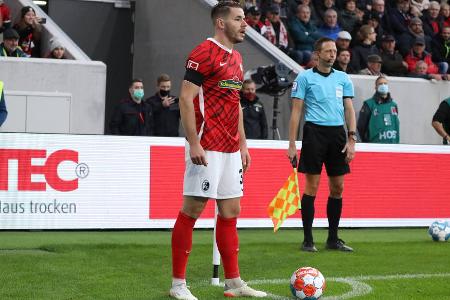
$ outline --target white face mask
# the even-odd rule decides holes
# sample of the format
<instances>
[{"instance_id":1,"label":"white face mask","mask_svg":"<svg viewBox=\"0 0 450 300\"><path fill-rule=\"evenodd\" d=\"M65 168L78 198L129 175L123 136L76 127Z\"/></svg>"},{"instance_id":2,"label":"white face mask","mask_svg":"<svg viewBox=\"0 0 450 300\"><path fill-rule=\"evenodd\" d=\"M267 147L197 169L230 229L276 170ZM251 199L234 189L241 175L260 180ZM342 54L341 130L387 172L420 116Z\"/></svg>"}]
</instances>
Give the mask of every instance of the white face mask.
<instances>
[{"instance_id":1,"label":"white face mask","mask_svg":"<svg viewBox=\"0 0 450 300\"><path fill-rule=\"evenodd\" d=\"M388 94L389 90L388 84L380 84L377 88L377 92L384 95Z\"/></svg>"}]
</instances>

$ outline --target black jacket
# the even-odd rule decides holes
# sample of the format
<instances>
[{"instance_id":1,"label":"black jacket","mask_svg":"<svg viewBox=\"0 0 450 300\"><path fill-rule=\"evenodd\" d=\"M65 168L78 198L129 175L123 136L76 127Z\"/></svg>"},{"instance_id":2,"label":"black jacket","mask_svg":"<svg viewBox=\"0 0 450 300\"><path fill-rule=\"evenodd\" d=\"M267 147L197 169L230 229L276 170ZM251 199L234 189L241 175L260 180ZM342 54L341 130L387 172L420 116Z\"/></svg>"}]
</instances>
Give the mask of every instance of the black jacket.
<instances>
[{"instance_id":1,"label":"black jacket","mask_svg":"<svg viewBox=\"0 0 450 300\"><path fill-rule=\"evenodd\" d=\"M257 96L254 101L250 101L243 97L241 92L241 103L243 114L243 118L245 133L247 139L267 139L268 135L268 128L266 116L263 105L259 102L259 98Z\"/></svg>"},{"instance_id":2,"label":"black jacket","mask_svg":"<svg viewBox=\"0 0 450 300\"><path fill-rule=\"evenodd\" d=\"M178 98L175 98L175 102L168 107L164 107L162 104L162 100L158 92L155 95L147 99L145 102L152 106L153 118L153 127L155 136L178 137L179 135L180 110L179 107Z\"/></svg>"},{"instance_id":3,"label":"black jacket","mask_svg":"<svg viewBox=\"0 0 450 300\"><path fill-rule=\"evenodd\" d=\"M153 135L153 120L151 106L143 101L138 104L128 96L128 98L123 99L116 107L112 118L109 125L111 134L119 135L138 136L148 136Z\"/></svg>"}]
</instances>

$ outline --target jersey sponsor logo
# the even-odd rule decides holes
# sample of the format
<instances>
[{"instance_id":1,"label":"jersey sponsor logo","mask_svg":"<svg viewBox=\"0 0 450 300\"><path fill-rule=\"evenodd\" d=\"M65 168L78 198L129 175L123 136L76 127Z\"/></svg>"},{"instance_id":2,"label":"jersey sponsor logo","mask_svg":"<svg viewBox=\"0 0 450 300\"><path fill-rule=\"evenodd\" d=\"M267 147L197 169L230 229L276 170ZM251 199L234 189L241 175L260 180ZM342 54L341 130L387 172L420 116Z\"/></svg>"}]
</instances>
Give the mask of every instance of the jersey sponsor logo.
<instances>
[{"instance_id":1,"label":"jersey sponsor logo","mask_svg":"<svg viewBox=\"0 0 450 300\"><path fill-rule=\"evenodd\" d=\"M241 90L242 86L242 82L238 80L229 79L227 80L222 80L218 82L218 86L221 88L226 88L238 90Z\"/></svg>"},{"instance_id":2,"label":"jersey sponsor logo","mask_svg":"<svg viewBox=\"0 0 450 300\"><path fill-rule=\"evenodd\" d=\"M196 62L191 60L188 60L186 68L196 70L198 70L199 65L200 64Z\"/></svg>"},{"instance_id":3,"label":"jersey sponsor logo","mask_svg":"<svg viewBox=\"0 0 450 300\"><path fill-rule=\"evenodd\" d=\"M204 180L203 181L201 185L201 189L205 192L209 190L210 186L210 184L208 180L206 179Z\"/></svg>"}]
</instances>

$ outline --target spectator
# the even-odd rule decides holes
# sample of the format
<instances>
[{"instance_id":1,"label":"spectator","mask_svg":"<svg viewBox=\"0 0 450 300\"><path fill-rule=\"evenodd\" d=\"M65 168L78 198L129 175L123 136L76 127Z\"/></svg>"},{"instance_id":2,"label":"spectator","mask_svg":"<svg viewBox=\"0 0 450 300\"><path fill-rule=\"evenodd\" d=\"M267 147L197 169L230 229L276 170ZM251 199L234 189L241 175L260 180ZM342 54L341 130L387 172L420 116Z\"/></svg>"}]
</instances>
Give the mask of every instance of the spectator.
<instances>
[{"instance_id":1,"label":"spectator","mask_svg":"<svg viewBox=\"0 0 450 300\"><path fill-rule=\"evenodd\" d=\"M298 10L298 6L301 5L305 5L309 7L310 9L310 21L316 26L321 23L319 18L316 12L311 0L287 0L287 2L289 11L288 16L290 21L291 20L296 17Z\"/></svg>"},{"instance_id":2,"label":"spectator","mask_svg":"<svg viewBox=\"0 0 450 300\"><path fill-rule=\"evenodd\" d=\"M50 53L48 56L48 58L57 59L66 59L65 53L65 49L58 39L55 38L50 41L50 48L51 52Z\"/></svg>"},{"instance_id":3,"label":"spectator","mask_svg":"<svg viewBox=\"0 0 450 300\"><path fill-rule=\"evenodd\" d=\"M286 53L288 52L288 34L285 26L281 20L279 12L279 6L273 5L268 8L267 17L264 24L265 25L261 30L261 34L273 44L277 47L282 51Z\"/></svg>"},{"instance_id":4,"label":"spectator","mask_svg":"<svg viewBox=\"0 0 450 300\"><path fill-rule=\"evenodd\" d=\"M433 63L431 54L425 51L425 40L421 37L417 37L412 48L409 52L405 58L406 63L408 64L408 68L409 72L414 72L417 62L422 60L428 65L427 74L445 74L447 70L442 70L444 69L439 70L437 65ZM445 69L445 66L441 67Z\"/></svg>"},{"instance_id":5,"label":"spectator","mask_svg":"<svg viewBox=\"0 0 450 300\"><path fill-rule=\"evenodd\" d=\"M337 70L342 71L348 74L353 74L355 73L349 64L351 58L351 54L349 49L340 49L342 50L338 50L336 60L334 64L333 63L333 68Z\"/></svg>"},{"instance_id":6,"label":"spectator","mask_svg":"<svg viewBox=\"0 0 450 300\"><path fill-rule=\"evenodd\" d=\"M399 45L399 52L405 57L414 45L416 38L420 37L424 39L427 51L431 51L431 38L425 35L423 29L423 25L421 19L417 18L411 19L408 29L408 31L403 33L398 39Z\"/></svg>"},{"instance_id":7,"label":"spectator","mask_svg":"<svg viewBox=\"0 0 450 300\"><path fill-rule=\"evenodd\" d=\"M245 12L251 7L259 7L259 0L243 0L239 2L241 2L241 6L243 7Z\"/></svg>"},{"instance_id":8,"label":"spectator","mask_svg":"<svg viewBox=\"0 0 450 300\"><path fill-rule=\"evenodd\" d=\"M450 5L447 3L441 3L441 9L440 14L442 17L442 27L450 26Z\"/></svg>"},{"instance_id":9,"label":"spectator","mask_svg":"<svg viewBox=\"0 0 450 300\"><path fill-rule=\"evenodd\" d=\"M375 80L375 93L370 99L365 100L361 109L358 120L357 127L362 142L371 143L399 144L399 129L398 106L391 97L387 78L382 75Z\"/></svg>"},{"instance_id":10,"label":"spectator","mask_svg":"<svg viewBox=\"0 0 450 300\"><path fill-rule=\"evenodd\" d=\"M376 34L373 27L369 25L362 25L359 31L359 35L361 39L361 43L352 49L352 57L351 64L353 69L357 72L367 67L367 59L370 54L379 54L379 50L377 48L375 44L376 38Z\"/></svg>"},{"instance_id":11,"label":"spectator","mask_svg":"<svg viewBox=\"0 0 450 300\"><path fill-rule=\"evenodd\" d=\"M155 95L147 99L146 102L151 105L154 123L153 130L155 136L162 136L175 137L179 136L179 129L180 115L179 100L177 97L170 95L171 85L171 80L168 74L161 74L157 79L157 91Z\"/></svg>"},{"instance_id":12,"label":"spectator","mask_svg":"<svg viewBox=\"0 0 450 300\"><path fill-rule=\"evenodd\" d=\"M386 12L385 5L385 1L383 0L373 0L372 2L372 6L371 13L374 15L378 16L379 22L380 22L379 26L383 29L383 33L387 33L392 34L392 30L389 16Z\"/></svg>"},{"instance_id":13,"label":"spectator","mask_svg":"<svg viewBox=\"0 0 450 300\"><path fill-rule=\"evenodd\" d=\"M4 32L7 29L11 27L11 23L10 10L8 6L4 2L4 0L0 0L0 33Z\"/></svg>"},{"instance_id":14,"label":"spectator","mask_svg":"<svg viewBox=\"0 0 450 300\"><path fill-rule=\"evenodd\" d=\"M372 13L374 12L368 12L364 17L364 19L363 24L367 25L372 26L376 34L376 44L377 48L381 48L381 39L384 34L384 30L383 29L380 25L380 20L378 14Z\"/></svg>"},{"instance_id":15,"label":"spectator","mask_svg":"<svg viewBox=\"0 0 450 300\"><path fill-rule=\"evenodd\" d=\"M352 39L352 37L349 32L345 31L340 31L338 34L336 41L336 45L338 52L341 50L349 50L350 52L350 43Z\"/></svg>"},{"instance_id":16,"label":"spectator","mask_svg":"<svg viewBox=\"0 0 450 300\"><path fill-rule=\"evenodd\" d=\"M4 31L3 36L4 41L0 45L0 56L9 57L27 57L27 56L21 49L18 45L19 37L18 33L17 33L14 29L10 28Z\"/></svg>"},{"instance_id":17,"label":"spectator","mask_svg":"<svg viewBox=\"0 0 450 300\"><path fill-rule=\"evenodd\" d=\"M442 32L432 40L432 55L433 61L437 63L439 65L446 64L447 68L447 73L448 71L448 67L450 63L450 26L447 26L443 27Z\"/></svg>"},{"instance_id":18,"label":"spectator","mask_svg":"<svg viewBox=\"0 0 450 300\"><path fill-rule=\"evenodd\" d=\"M245 20L247 24L259 33L261 33L261 30L264 25L261 21L260 19L261 17L261 13L260 9L257 6L253 6L249 8L246 13L246 18Z\"/></svg>"},{"instance_id":19,"label":"spectator","mask_svg":"<svg viewBox=\"0 0 450 300\"><path fill-rule=\"evenodd\" d=\"M305 66L305 69L309 69L312 68L317 67L319 60L318 56L316 52L313 52L311 58L310 62Z\"/></svg>"},{"instance_id":20,"label":"spectator","mask_svg":"<svg viewBox=\"0 0 450 300\"><path fill-rule=\"evenodd\" d=\"M424 15L423 20L423 28L426 36L433 37L437 35L441 32L443 24L443 18L439 15L440 9L440 4L436 1L431 1L430 4L429 11L428 9L428 14Z\"/></svg>"},{"instance_id":21,"label":"spectator","mask_svg":"<svg viewBox=\"0 0 450 300\"><path fill-rule=\"evenodd\" d=\"M434 74L428 73L428 67L427 63L421 60L422 61L417 61L416 65L415 66L414 71L408 73L408 77L410 77L426 79L433 81L438 81L442 80L442 76L439 74Z\"/></svg>"},{"instance_id":22,"label":"spectator","mask_svg":"<svg viewBox=\"0 0 450 300\"><path fill-rule=\"evenodd\" d=\"M29 6L24 6L21 10L21 17L20 21L16 24L14 26L20 37L19 42L21 48L28 56L35 57L40 57L40 47L42 27L40 23L42 18L36 16L35 12L33 8Z\"/></svg>"},{"instance_id":23,"label":"spectator","mask_svg":"<svg viewBox=\"0 0 450 300\"><path fill-rule=\"evenodd\" d=\"M409 0L396 0L396 7L390 11L389 16L391 26L394 36L398 39L402 33L408 32L408 26L410 19L414 16L410 12L410 5Z\"/></svg>"},{"instance_id":24,"label":"spectator","mask_svg":"<svg viewBox=\"0 0 450 300\"><path fill-rule=\"evenodd\" d=\"M440 103L440 104L432 119L432 126L435 130L443 139L443 144L445 145L449 144L450 140L450 97L445 99Z\"/></svg>"},{"instance_id":25,"label":"spectator","mask_svg":"<svg viewBox=\"0 0 450 300\"><path fill-rule=\"evenodd\" d=\"M359 74L364 75L382 76L381 70L382 66L382 60L380 56L376 54L372 54L368 56L367 61L367 68L360 70Z\"/></svg>"},{"instance_id":26,"label":"spectator","mask_svg":"<svg viewBox=\"0 0 450 300\"><path fill-rule=\"evenodd\" d=\"M324 24L321 25L318 30L320 34L324 37L327 37L331 39L336 40L339 32L341 31L341 27L338 25L337 20L337 11L331 8L327 9L324 15Z\"/></svg>"},{"instance_id":27,"label":"spectator","mask_svg":"<svg viewBox=\"0 0 450 300\"><path fill-rule=\"evenodd\" d=\"M310 10L309 6L305 5L299 5L297 9L297 14L291 21L289 25L292 40L293 40L295 49L298 56L296 61L301 65L307 65L310 61L314 46L315 41L321 37L318 31L316 26L310 21Z\"/></svg>"},{"instance_id":28,"label":"spectator","mask_svg":"<svg viewBox=\"0 0 450 300\"><path fill-rule=\"evenodd\" d=\"M112 134L117 135L142 136L150 136L153 132L153 121L152 117L151 106L143 101L142 100L144 96L144 87L142 79L133 79L129 87L128 96L124 99L116 106L110 125L110 130Z\"/></svg>"},{"instance_id":29,"label":"spectator","mask_svg":"<svg viewBox=\"0 0 450 300\"><path fill-rule=\"evenodd\" d=\"M400 53L395 49L396 43L395 38L391 35L384 35L382 38L382 47L380 56L381 56L383 62L381 71L386 74L392 76L405 76L408 72L408 65L403 59Z\"/></svg>"},{"instance_id":30,"label":"spectator","mask_svg":"<svg viewBox=\"0 0 450 300\"><path fill-rule=\"evenodd\" d=\"M252 79L248 79L243 82L243 86L240 95L241 96L240 101L243 113L243 117L245 133L247 139L267 139L268 135L268 128L266 116L263 104L259 102L259 99L256 94L256 88L255 83Z\"/></svg>"},{"instance_id":31,"label":"spectator","mask_svg":"<svg viewBox=\"0 0 450 300\"><path fill-rule=\"evenodd\" d=\"M313 2L316 5L315 10L318 14L319 20L319 24L322 25L326 23L326 11L329 9L331 9L337 12L337 8L335 6L335 1L333 0L318 0Z\"/></svg>"},{"instance_id":32,"label":"spectator","mask_svg":"<svg viewBox=\"0 0 450 300\"><path fill-rule=\"evenodd\" d=\"M418 17L422 17L423 15L423 11L427 11L429 9L430 5L430 1L428 0L410 0L410 7L411 11L414 15Z\"/></svg>"},{"instance_id":33,"label":"spectator","mask_svg":"<svg viewBox=\"0 0 450 300\"><path fill-rule=\"evenodd\" d=\"M357 28L362 25L363 15L364 17L364 12L360 10L356 7L356 0L346 0L345 4L345 8L341 11L338 17L342 30L349 32L354 32L354 29Z\"/></svg>"},{"instance_id":34,"label":"spectator","mask_svg":"<svg viewBox=\"0 0 450 300\"><path fill-rule=\"evenodd\" d=\"M7 111L6 104L5 100L4 93L3 89L4 85L2 81L0 81L0 128L5 121L7 117L8 112Z\"/></svg>"}]
</instances>

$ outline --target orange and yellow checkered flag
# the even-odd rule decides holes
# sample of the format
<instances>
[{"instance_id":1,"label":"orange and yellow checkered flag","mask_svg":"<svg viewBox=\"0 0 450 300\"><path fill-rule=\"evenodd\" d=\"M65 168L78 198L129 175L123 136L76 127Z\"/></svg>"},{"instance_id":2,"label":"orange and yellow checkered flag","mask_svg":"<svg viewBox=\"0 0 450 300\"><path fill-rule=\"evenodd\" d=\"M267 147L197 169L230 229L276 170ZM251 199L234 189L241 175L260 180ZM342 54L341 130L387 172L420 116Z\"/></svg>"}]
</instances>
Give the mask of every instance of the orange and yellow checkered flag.
<instances>
[{"instance_id":1,"label":"orange and yellow checkered flag","mask_svg":"<svg viewBox=\"0 0 450 300\"><path fill-rule=\"evenodd\" d=\"M272 219L274 226L274 232L276 232L279 228L286 218L294 214L299 209L301 209L301 205L297 171L295 167L292 173L274 198L269 205L267 210L269 215Z\"/></svg>"}]
</instances>

